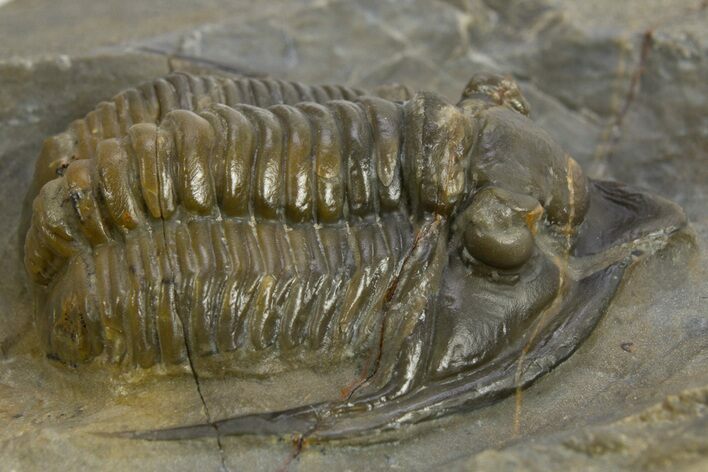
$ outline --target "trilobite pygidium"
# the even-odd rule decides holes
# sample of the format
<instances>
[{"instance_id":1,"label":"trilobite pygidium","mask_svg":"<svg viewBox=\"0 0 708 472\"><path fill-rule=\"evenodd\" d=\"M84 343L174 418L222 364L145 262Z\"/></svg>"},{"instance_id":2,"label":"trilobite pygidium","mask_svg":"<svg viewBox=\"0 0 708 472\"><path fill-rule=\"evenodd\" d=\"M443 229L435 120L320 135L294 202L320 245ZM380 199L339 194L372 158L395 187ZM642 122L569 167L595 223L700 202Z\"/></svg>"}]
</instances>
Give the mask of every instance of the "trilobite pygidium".
<instances>
[{"instance_id":1,"label":"trilobite pygidium","mask_svg":"<svg viewBox=\"0 0 708 472\"><path fill-rule=\"evenodd\" d=\"M616 289L629 257L663 240L686 223L679 207L621 184L588 180L574 160L528 118L528 106L513 81L483 74L472 79L456 106L436 94L420 92L403 101L391 101L346 89L316 94L305 87L274 81L259 95L235 92L214 79L182 75L167 78L121 94L46 144L36 172L32 218L25 245L25 263L36 290L37 322L50 356L73 364L95 358L125 366L184 363L189 356L226 356L230 363L254 364L276 358L295 364L333 364L343 358L361 357L364 371L346 401L311 405L282 412L228 419L205 428L197 426L152 433L145 437L173 438L215 434L304 432L322 438L346 436L420 420L484 402L531 382L570 354L590 331Z\"/></svg>"}]
</instances>

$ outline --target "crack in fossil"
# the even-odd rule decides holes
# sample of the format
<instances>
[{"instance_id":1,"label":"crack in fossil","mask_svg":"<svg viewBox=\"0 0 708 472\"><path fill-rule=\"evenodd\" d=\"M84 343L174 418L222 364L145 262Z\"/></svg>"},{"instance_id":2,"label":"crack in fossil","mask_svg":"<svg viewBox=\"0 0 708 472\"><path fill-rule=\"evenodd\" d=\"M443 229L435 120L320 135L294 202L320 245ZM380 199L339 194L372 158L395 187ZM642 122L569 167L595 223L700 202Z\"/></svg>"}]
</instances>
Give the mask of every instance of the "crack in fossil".
<instances>
[{"instance_id":1,"label":"crack in fossil","mask_svg":"<svg viewBox=\"0 0 708 472\"><path fill-rule=\"evenodd\" d=\"M389 284L384 294L384 298L382 306L382 314L381 327L378 339L376 355L373 358L373 368L369 374L355 386L351 390L346 399L348 401L358 389L368 382L378 373L381 363L384 351L384 346L386 330L386 322L388 318L388 310L402 276L402 272L407 262L415 251L424 235L422 228L417 231L413 242L405 257L402 261L395 276ZM435 222L440 223L440 216ZM366 367L370 365L370 360Z\"/></svg>"},{"instance_id":2,"label":"crack in fossil","mask_svg":"<svg viewBox=\"0 0 708 472\"><path fill-rule=\"evenodd\" d=\"M220 432L212 417L210 410L205 397L202 391L201 382L194 363L188 339L188 333L184 319L179 316L179 310L178 315L182 329L182 336L188 363L196 389L198 395L203 408L207 423L214 429L218 452L221 465L221 471L230 471L226 464L225 455L221 438ZM159 218L163 241L166 246L168 239L165 226L164 216L161 213ZM158 160L155 159L154 170L157 177L159 186L163 187L164 183L161 178L161 173L159 168ZM160 145L159 140L159 133L155 133L155 141L153 147L156 153ZM171 263L171 261L168 257L166 260L173 278L175 270ZM170 290L174 290L174 282L168 286ZM158 205L162 208L161 200Z\"/></svg>"},{"instance_id":3,"label":"crack in fossil","mask_svg":"<svg viewBox=\"0 0 708 472\"><path fill-rule=\"evenodd\" d=\"M399 266L396 274L389 283L384 295L382 307L382 312L381 327L378 336L378 340L375 344L376 350L371 352L362 370L362 375L341 390L342 400L346 402L350 401L352 397L358 390L375 376L379 370L382 361L386 330L387 310L397 288L402 275L403 268L408 260L415 251L424 235L422 228L417 231L412 244ZM308 444L308 438L319 429L320 423L319 418L311 429L303 433L296 435L293 441L294 449L279 469L279 471L286 471L291 463L296 460ZM435 223L440 224L441 218L438 216ZM373 363L373 369L369 369Z\"/></svg>"},{"instance_id":4,"label":"crack in fossil","mask_svg":"<svg viewBox=\"0 0 708 472\"><path fill-rule=\"evenodd\" d=\"M285 472L289 470L290 464L298 458L304 449L306 444L306 438L304 434L297 434L293 439L293 449L288 456L277 470L277 472Z\"/></svg>"},{"instance_id":5,"label":"crack in fossil","mask_svg":"<svg viewBox=\"0 0 708 472\"><path fill-rule=\"evenodd\" d=\"M221 470L228 472L230 470L227 465L223 446L221 438L221 434L211 415L206 399L202 391L200 379L193 362L192 355L186 335L186 331L184 328L184 323L182 323L183 328L186 352L191 374L195 384L197 393L205 413L205 415L207 422L215 431L215 437L218 449L221 465Z\"/></svg>"}]
</instances>

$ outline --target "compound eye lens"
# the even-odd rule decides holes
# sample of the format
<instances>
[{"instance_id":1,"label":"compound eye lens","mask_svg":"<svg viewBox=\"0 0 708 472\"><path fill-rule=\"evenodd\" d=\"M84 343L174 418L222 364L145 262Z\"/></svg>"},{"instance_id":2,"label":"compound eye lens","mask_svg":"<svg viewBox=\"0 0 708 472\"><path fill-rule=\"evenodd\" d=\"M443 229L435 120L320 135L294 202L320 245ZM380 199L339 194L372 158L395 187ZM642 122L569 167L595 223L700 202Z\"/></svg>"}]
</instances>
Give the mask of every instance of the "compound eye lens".
<instances>
[{"instance_id":1,"label":"compound eye lens","mask_svg":"<svg viewBox=\"0 0 708 472\"><path fill-rule=\"evenodd\" d=\"M501 269L512 269L523 265L533 254L535 244L534 239L535 224L543 211L538 201L529 196L517 194L498 188L488 188L479 192L466 212L467 220L464 227L463 240L467 254L490 266Z\"/></svg>"}]
</instances>

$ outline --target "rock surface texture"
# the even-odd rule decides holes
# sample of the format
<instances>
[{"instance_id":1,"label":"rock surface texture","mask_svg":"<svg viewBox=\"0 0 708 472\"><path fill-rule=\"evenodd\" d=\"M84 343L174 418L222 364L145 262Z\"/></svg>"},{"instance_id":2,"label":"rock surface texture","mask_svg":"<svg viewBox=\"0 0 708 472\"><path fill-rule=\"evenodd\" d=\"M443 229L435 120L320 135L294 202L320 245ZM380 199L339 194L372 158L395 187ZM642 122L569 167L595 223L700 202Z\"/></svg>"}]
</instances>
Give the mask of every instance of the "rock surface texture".
<instances>
[{"instance_id":1,"label":"rock surface texture","mask_svg":"<svg viewBox=\"0 0 708 472\"><path fill-rule=\"evenodd\" d=\"M702 0L632 0L624 2L564 0L314 1L229 2L221 0L158 2L79 0L62 5L44 0L0 1L0 214L5 229L0 235L4 274L0 289L0 451L4 469L215 470L449 469L454 470L702 470L708 467L708 427L706 418L708 366L708 210L708 6ZM111 378L98 371L64 369L42 357L31 327L32 308L19 253L18 227L23 199L43 137L59 132L102 100L127 87L174 70L219 70L314 83L336 83L367 88L394 81L444 94L453 100L473 72L483 70L513 74L531 104L531 114L593 177L625 181L670 198L685 208L693 229L650 258L638 261L595 331L574 355L523 393L482 409L409 428L373 444L295 444L286 440L235 437L177 442L147 442L110 437L99 433L180 425L334 398L357 373L357 365L328 376L307 369L261 380L141 373Z\"/></svg>"}]
</instances>

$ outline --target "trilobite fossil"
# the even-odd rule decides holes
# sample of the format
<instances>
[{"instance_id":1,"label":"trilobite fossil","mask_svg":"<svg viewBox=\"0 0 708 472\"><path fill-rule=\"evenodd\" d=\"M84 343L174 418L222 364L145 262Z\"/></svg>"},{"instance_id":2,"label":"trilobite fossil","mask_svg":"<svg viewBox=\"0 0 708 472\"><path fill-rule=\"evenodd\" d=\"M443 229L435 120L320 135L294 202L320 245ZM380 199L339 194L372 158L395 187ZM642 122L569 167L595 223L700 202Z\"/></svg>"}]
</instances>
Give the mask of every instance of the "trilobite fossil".
<instances>
[{"instance_id":1,"label":"trilobite fossil","mask_svg":"<svg viewBox=\"0 0 708 472\"><path fill-rule=\"evenodd\" d=\"M617 288L626 265L638 252L651 250L685 225L684 213L674 204L621 184L587 179L578 164L528 118L529 107L513 80L481 74L471 80L456 105L433 93L420 92L392 100L341 87L309 87L281 81L236 80L178 74L123 92L45 143L29 196L33 204L25 244L25 264L35 288L37 324L49 356L73 364L97 359L129 368L184 363L195 355L251 364L269 356L303 364L367 358L360 381L346 399L274 413L227 419L207 427L193 426L142 434L148 438L177 438L222 434L301 432L321 438L341 438L386 429L484 403L527 384L567 357L590 332Z\"/></svg>"}]
</instances>

